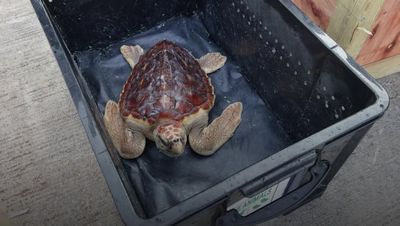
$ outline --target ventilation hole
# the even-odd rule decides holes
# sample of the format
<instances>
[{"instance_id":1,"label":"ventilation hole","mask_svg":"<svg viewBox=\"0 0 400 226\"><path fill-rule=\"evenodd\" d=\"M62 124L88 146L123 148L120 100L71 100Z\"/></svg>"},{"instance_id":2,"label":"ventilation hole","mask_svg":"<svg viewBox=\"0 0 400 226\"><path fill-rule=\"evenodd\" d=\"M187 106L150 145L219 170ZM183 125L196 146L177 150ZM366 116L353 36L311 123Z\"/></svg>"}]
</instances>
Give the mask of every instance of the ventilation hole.
<instances>
[{"instance_id":1,"label":"ventilation hole","mask_svg":"<svg viewBox=\"0 0 400 226\"><path fill-rule=\"evenodd\" d=\"M242 13L242 18L245 19L245 15L243 14Z\"/></svg>"},{"instance_id":2,"label":"ventilation hole","mask_svg":"<svg viewBox=\"0 0 400 226\"><path fill-rule=\"evenodd\" d=\"M270 31L267 33L270 35L272 35L272 32Z\"/></svg>"},{"instance_id":3,"label":"ventilation hole","mask_svg":"<svg viewBox=\"0 0 400 226\"><path fill-rule=\"evenodd\" d=\"M259 25L262 25L262 23L263 22L259 21Z\"/></svg>"},{"instance_id":4,"label":"ventilation hole","mask_svg":"<svg viewBox=\"0 0 400 226\"><path fill-rule=\"evenodd\" d=\"M237 13L240 13L240 9L237 9Z\"/></svg>"},{"instance_id":5,"label":"ventilation hole","mask_svg":"<svg viewBox=\"0 0 400 226\"><path fill-rule=\"evenodd\" d=\"M346 110L344 106L341 106L341 110L344 111Z\"/></svg>"},{"instance_id":6,"label":"ventilation hole","mask_svg":"<svg viewBox=\"0 0 400 226\"><path fill-rule=\"evenodd\" d=\"M286 63L286 67L288 67L289 69L290 65L289 63L288 63Z\"/></svg>"},{"instance_id":7,"label":"ventilation hole","mask_svg":"<svg viewBox=\"0 0 400 226\"><path fill-rule=\"evenodd\" d=\"M336 112L335 114L335 118L338 119L339 117L339 116Z\"/></svg>"},{"instance_id":8,"label":"ventilation hole","mask_svg":"<svg viewBox=\"0 0 400 226\"><path fill-rule=\"evenodd\" d=\"M254 15L251 17L256 18L256 16Z\"/></svg>"},{"instance_id":9,"label":"ventilation hole","mask_svg":"<svg viewBox=\"0 0 400 226\"><path fill-rule=\"evenodd\" d=\"M259 34L259 38L262 39L263 39L263 38L262 34Z\"/></svg>"},{"instance_id":10,"label":"ventilation hole","mask_svg":"<svg viewBox=\"0 0 400 226\"><path fill-rule=\"evenodd\" d=\"M267 30L267 26L264 26L264 30Z\"/></svg>"},{"instance_id":11,"label":"ventilation hole","mask_svg":"<svg viewBox=\"0 0 400 226\"><path fill-rule=\"evenodd\" d=\"M283 60L283 57L281 56L278 57L280 58L278 59Z\"/></svg>"},{"instance_id":12,"label":"ventilation hole","mask_svg":"<svg viewBox=\"0 0 400 226\"><path fill-rule=\"evenodd\" d=\"M316 97L319 101L320 97L321 99L320 95L316 95Z\"/></svg>"},{"instance_id":13,"label":"ventilation hole","mask_svg":"<svg viewBox=\"0 0 400 226\"><path fill-rule=\"evenodd\" d=\"M302 65L301 61L298 61L298 65L301 66Z\"/></svg>"},{"instance_id":14,"label":"ventilation hole","mask_svg":"<svg viewBox=\"0 0 400 226\"><path fill-rule=\"evenodd\" d=\"M248 21L248 25L251 25L251 23L252 22Z\"/></svg>"},{"instance_id":15,"label":"ventilation hole","mask_svg":"<svg viewBox=\"0 0 400 226\"><path fill-rule=\"evenodd\" d=\"M329 106L328 101L325 101L325 107L328 108L329 108Z\"/></svg>"},{"instance_id":16,"label":"ventilation hole","mask_svg":"<svg viewBox=\"0 0 400 226\"><path fill-rule=\"evenodd\" d=\"M269 45L269 42L267 41L264 43L267 45Z\"/></svg>"},{"instance_id":17,"label":"ventilation hole","mask_svg":"<svg viewBox=\"0 0 400 226\"><path fill-rule=\"evenodd\" d=\"M304 86L306 86L308 85L307 81L304 81L303 85L304 83Z\"/></svg>"},{"instance_id":18,"label":"ventilation hole","mask_svg":"<svg viewBox=\"0 0 400 226\"><path fill-rule=\"evenodd\" d=\"M243 5L243 1L240 1L240 4Z\"/></svg>"},{"instance_id":19,"label":"ventilation hole","mask_svg":"<svg viewBox=\"0 0 400 226\"><path fill-rule=\"evenodd\" d=\"M232 1L232 6L235 7L235 3L233 2Z\"/></svg>"},{"instance_id":20,"label":"ventilation hole","mask_svg":"<svg viewBox=\"0 0 400 226\"><path fill-rule=\"evenodd\" d=\"M283 49L285 49L285 46L283 45L280 47Z\"/></svg>"},{"instance_id":21,"label":"ventilation hole","mask_svg":"<svg viewBox=\"0 0 400 226\"><path fill-rule=\"evenodd\" d=\"M292 57L293 55L291 51L289 54L289 57Z\"/></svg>"},{"instance_id":22,"label":"ventilation hole","mask_svg":"<svg viewBox=\"0 0 400 226\"><path fill-rule=\"evenodd\" d=\"M279 40L275 39L275 43L278 43L278 41Z\"/></svg>"},{"instance_id":23,"label":"ventilation hole","mask_svg":"<svg viewBox=\"0 0 400 226\"><path fill-rule=\"evenodd\" d=\"M272 48L272 53L275 54L276 53L276 49L274 48Z\"/></svg>"},{"instance_id":24,"label":"ventilation hole","mask_svg":"<svg viewBox=\"0 0 400 226\"><path fill-rule=\"evenodd\" d=\"M296 71L294 71L294 75L297 75L299 73Z\"/></svg>"},{"instance_id":25,"label":"ventilation hole","mask_svg":"<svg viewBox=\"0 0 400 226\"><path fill-rule=\"evenodd\" d=\"M308 75L311 75L311 71L309 69L307 72Z\"/></svg>"},{"instance_id":26,"label":"ventilation hole","mask_svg":"<svg viewBox=\"0 0 400 226\"><path fill-rule=\"evenodd\" d=\"M326 91L327 90L325 86L323 86L323 91Z\"/></svg>"},{"instance_id":27,"label":"ventilation hole","mask_svg":"<svg viewBox=\"0 0 400 226\"><path fill-rule=\"evenodd\" d=\"M333 97L332 95L331 98L334 102L335 98L334 95Z\"/></svg>"}]
</instances>

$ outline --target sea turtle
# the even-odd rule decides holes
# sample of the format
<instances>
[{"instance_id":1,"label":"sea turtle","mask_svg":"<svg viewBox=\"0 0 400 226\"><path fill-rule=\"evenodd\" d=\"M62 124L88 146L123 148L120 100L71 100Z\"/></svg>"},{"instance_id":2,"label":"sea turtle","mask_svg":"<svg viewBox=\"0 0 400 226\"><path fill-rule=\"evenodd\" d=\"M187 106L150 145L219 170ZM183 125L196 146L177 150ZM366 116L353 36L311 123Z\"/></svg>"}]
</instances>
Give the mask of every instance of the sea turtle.
<instances>
[{"instance_id":1,"label":"sea turtle","mask_svg":"<svg viewBox=\"0 0 400 226\"><path fill-rule=\"evenodd\" d=\"M121 53L132 68L132 71L121 92L118 104L110 100L106 105L104 119L105 125L113 143L121 157L128 159L138 158L144 151L146 138L155 142L158 149L163 153L172 157L181 155L184 151L188 135L191 148L200 155L211 155L231 137L241 121L242 105L239 101L230 105L208 126L208 114L215 102L214 89L207 75L221 68L225 63L226 57L217 52L209 53L196 60L187 50L170 41L164 40L157 43L145 53L139 45L131 46L123 45L120 49Z\"/></svg>"}]
</instances>

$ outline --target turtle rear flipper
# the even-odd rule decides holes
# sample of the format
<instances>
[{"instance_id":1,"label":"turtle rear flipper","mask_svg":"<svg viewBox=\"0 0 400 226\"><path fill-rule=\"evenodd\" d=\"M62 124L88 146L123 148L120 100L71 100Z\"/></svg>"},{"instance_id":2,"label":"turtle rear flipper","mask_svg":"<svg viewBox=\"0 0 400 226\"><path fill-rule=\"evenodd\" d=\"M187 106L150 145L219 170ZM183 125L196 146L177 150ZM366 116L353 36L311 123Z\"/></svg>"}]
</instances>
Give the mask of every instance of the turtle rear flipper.
<instances>
[{"instance_id":1,"label":"turtle rear flipper","mask_svg":"<svg viewBox=\"0 0 400 226\"><path fill-rule=\"evenodd\" d=\"M144 51L139 45L131 46L124 45L120 47L120 51L127 62L128 62L132 69L139 61L141 55L143 55Z\"/></svg>"},{"instance_id":2,"label":"turtle rear flipper","mask_svg":"<svg viewBox=\"0 0 400 226\"><path fill-rule=\"evenodd\" d=\"M225 64L227 57L218 52L211 52L213 53L208 53L197 60L199 63L203 71L207 74L209 74L216 71L224 66L224 65Z\"/></svg>"}]
</instances>

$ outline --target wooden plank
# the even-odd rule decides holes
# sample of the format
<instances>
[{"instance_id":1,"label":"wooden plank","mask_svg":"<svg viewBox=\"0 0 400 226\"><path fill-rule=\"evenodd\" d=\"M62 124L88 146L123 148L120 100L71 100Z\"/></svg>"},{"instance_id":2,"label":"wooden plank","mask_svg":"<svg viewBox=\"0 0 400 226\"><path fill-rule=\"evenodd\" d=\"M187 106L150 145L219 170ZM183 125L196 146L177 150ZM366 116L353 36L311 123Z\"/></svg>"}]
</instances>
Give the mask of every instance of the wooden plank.
<instances>
[{"instance_id":1,"label":"wooden plank","mask_svg":"<svg viewBox=\"0 0 400 226\"><path fill-rule=\"evenodd\" d=\"M392 56L379 61L364 65L364 68L372 75L376 78L381 78L395 73L400 71L400 55L395 55L397 56Z\"/></svg>"},{"instance_id":2,"label":"wooden plank","mask_svg":"<svg viewBox=\"0 0 400 226\"><path fill-rule=\"evenodd\" d=\"M369 36L366 31L371 30L371 29L381 7L382 7L384 0L360 0L356 1L342 0L337 0L335 9L326 32L342 47L353 57L357 56L364 42Z\"/></svg>"},{"instance_id":3,"label":"wooden plank","mask_svg":"<svg viewBox=\"0 0 400 226\"><path fill-rule=\"evenodd\" d=\"M328 0L324 1L314 0L292 0L296 5L318 25L324 30L359 63L365 66L370 73L377 78L382 77L400 71L399 63L400 45L396 45L400 40L400 1L396 0L359 0L355 1L341 0Z\"/></svg>"},{"instance_id":4,"label":"wooden plank","mask_svg":"<svg viewBox=\"0 0 400 226\"><path fill-rule=\"evenodd\" d=\"M294 3L308 16L350 54L351 56L356 57L360 51L364 42L369 37L368 31L372 30L374 22L385 0L360 0L356 1L340 0L326 0L322 1L318 0L293 0Z\"/></svg>"},{"instance_id":5,"label":"wooden plank","mask_svg":"<svg viewBox=\"0 0 400 226\"><path fill-rule=\"evenodd\" d=\"M297 6L321 28L325 31L327 28L329 24L330 19L332 15L333 10L332 10L335 6L337 0L323 0L325 1L317 0L292 0Z\"/></svg>"},{"instance_id":6,"label":"wooden plank","mask_svg":"<svg viewBox=\"0 0 400 226\"><path fill-rule=\"evenodd\" d=\"M357 58L357 62L364 65L379 61L388 57L395 56L400 54L400 0L386 0L373 26L372 32L374 35L366 40ZM388 61L385 61L385 65Z\"/></svg>"}]
</instances>

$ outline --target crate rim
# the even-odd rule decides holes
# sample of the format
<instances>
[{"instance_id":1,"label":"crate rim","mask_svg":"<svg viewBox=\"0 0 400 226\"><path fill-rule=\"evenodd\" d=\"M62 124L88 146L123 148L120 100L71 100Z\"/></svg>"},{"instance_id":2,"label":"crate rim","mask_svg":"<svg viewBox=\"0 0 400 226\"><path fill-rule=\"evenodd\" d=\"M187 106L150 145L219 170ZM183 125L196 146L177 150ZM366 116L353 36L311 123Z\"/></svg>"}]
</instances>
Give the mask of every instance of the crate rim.
<instances>
[{"instance_id":1,"label":"crate rim","mask_svg":"<svg viewBox=\"0 0 400 226\"><path fill-rule=\"evenodd\" d=\"M334 41L301 12L290 0L278 0L282 5L289 11L344 64L375 94L376 101L366 108L312 135L289 146L277 153L246 168L234 175L216 184L205 191L199 193L151 218L140 218L136 212L121 178L109 152L105 141L102 137L102 133L89 106L88 102L80 87L75 75L76 68L72 67L71 62L65 53L66 49L65 44L59 37L57 30L53 25L42 0L30 0L49 43L70 93L94 153L113 198L115 204L124 223L139 225L168 225L179 221L195 213L195 209L202 209L213 203L226 197L226 193L231 192L248 183L254 179L290 161L306 154L346 134L381 117L389 105L389 96L382 86L367 72L360 66Z\"/></svg>"}]
</instances>

